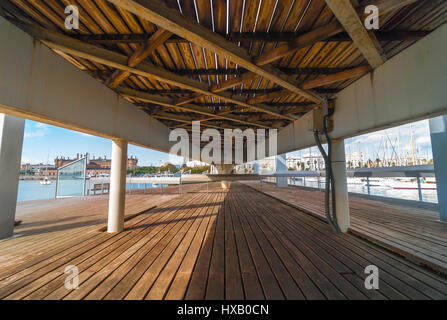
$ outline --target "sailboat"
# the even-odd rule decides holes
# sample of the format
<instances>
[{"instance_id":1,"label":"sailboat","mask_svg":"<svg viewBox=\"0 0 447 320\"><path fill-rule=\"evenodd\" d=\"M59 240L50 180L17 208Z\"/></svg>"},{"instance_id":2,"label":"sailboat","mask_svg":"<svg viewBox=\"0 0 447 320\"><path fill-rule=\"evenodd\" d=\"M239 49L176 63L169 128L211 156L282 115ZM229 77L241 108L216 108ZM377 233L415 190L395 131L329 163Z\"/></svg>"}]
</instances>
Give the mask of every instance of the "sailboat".
<instances>
[{"instance_id":1,"label":"sailboat","mask_svg":"<svg viewBox=\"0 0 447 320\"><path fill-rule=\"evenodd\" d=\"M40 180L40 185L51 185L52 183L52 181L47 178L49 177L45 176L44 178ZM46 164L47 164L45 169L47 170L45 171L48 171L48 167L49 155L49 149L48 152Z\"/></svg>"},{"instance_id":2,"label":"sailboat","mask_svg":"<svg viewBox=\"0 0 447 320\"><path fill-rule=\"evenodd\" d=\"M418 188L417 178L397 178L395 179L388 179L385 183L386 186L393 189L408 190L417 190ZM436 180L433 178L421 178L420 185L421 186L421 190L437 190Z\"/></svg>"},{"instance_id":3,"label":"sailboat","mask_svg":"<svg viewBox=\"0 0 447 320\"><path fill-rule=\"evenodd\" d=\"M52 184L52 181L47 178L49 177L44 177L41 181L40 179L40 184L43 185L48 185Z\"/></svg>"}]
</instances>

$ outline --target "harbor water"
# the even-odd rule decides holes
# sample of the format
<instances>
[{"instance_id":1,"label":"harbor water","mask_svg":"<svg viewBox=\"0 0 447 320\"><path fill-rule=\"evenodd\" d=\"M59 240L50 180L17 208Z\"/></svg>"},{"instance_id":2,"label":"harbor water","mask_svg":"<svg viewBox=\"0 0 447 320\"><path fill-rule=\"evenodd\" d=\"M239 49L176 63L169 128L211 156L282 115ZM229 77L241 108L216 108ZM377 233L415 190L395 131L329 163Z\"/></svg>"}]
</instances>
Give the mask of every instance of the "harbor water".
<instances>
[{"instance_id":1,"label":"harbor water","mask_svg":"<svg viewBox=\"0 0 447 320\"><path fill-rule=\"evenodd\" d=\"M51 184L47 185L41 185L39 180L19 180L17 202L24 201L44 199L55 199L56 181L53 180ZM64 192L66 196L75 195L79 195L80 181L71 181L70 180L71 184L65 184L64 188ZM132 189L140 189L144 188L144 184L137 184L132 183ZM160 186L158 185L153 185L148 183L145 188L155 188ZM129 190L130 188L129 182L126 186L126 189Z\"/></svg>"},{"instance_id":2,"label":"harbor water","mask_svg":"<svg viewBox=\"0 0 447 320\"><path fill-rule=\"evenodd\" d=\"M369 190L369 194L374 196L378 196L401 199L406 200L410 200L419 201L419 194L417 189L396 189L392 188L382 185L370 185ZM324 190L325 186L324 179L321 180L319 184L316 178L307 178L306 180L302 178L296 178L294 179L289 179L289 184L292 185L302 186ZM353 183L352 180L348 178L348 192L363 194L368 194L368 187L362 184ZM433 190L421 189L422 197L422 201L432 203L438 203L437 194L437 190Z\"/></svg>"},{"instance_id":3,"label":"harbor water","mask_svg":"<svg viewBox=\"0 0 447 320\"><path fill-rule=\"evenodd\" d=\"M54 181L49 185L40 185L40 180L19 180L18 196L17 201L25 201L43 199L53 199L55 196L56 182ZM383 186L371 186L369 191L371 195L418 201L419 197L418 190L407 190L395 189ZM324 189L324 181L321 181L319 185L315 179L307 179L305 183L303 178L290 180L288 184ZM437 203L437 194L436 190L422 190L422 200L425 202ZM348 183L348 191L355 193L368 194L368 188L363 185ZM79 182L72 185L72 195L76 195L79 190ZM132 189L140 189L144 188L144 184L140 184L132 183ZM71 195L70 186L65 185L65 190L67 196ZM160 185L153 185L148 183L145 188L156 188ZM126 188L128 191L131 185L127 183Z\"/></svg>"}]
</instances>

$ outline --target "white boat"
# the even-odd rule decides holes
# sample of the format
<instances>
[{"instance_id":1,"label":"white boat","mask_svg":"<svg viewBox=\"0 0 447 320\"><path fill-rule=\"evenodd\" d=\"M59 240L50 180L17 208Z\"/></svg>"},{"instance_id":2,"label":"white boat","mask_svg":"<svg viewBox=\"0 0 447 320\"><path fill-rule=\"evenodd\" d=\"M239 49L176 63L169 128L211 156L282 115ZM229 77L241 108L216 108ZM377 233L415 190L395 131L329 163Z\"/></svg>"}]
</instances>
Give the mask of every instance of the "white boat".
<instances>
[{"instance_id":1,"label":"white boat","mask_svg":"<svg viewBox=\"0 0 447 320\"><path fill-rule=\"evenodd\" d=\"M347 183L350 185L364 185L364 183L365 183L363 178L347 178Z\"/></svg>"},{"instance_id":2,"label":"white boat","mask_svg":"<svg viewBox=\"0 0 447 320\"><path fill-rule=\"evenodd\" d=\"M369 181L367 178L363 178L361 179L363 187L368 187L368 183L369 185L369 187L386 187L388 186L384 183L383 179L379 178L369 178Z\"/></svg>"},{"instance_id":3,"label":"white boat","mask_svg":"<svg viewBox=\"0 0 447 320\"><path fill-rule=\"evenodd\" d=\"M52 181L48 179L48 177L43 178L45 179L40 180L40 184L43 185L48 185L52 184Z\"/></svg>"},{"instance_id":4,"label":"white boat","mask_svg":"<svg viewBox=\"0 0 447 320\"><path fill-rule=\"evenodd\" d=\"M393 189L408 190L417 190L418 188L417 178L398 178L396 179L390 179L385 182L385 185ZM422 190L437 190L437 186L435 181L431 180L421 179L420 185Z\"/></svg>"}]
</instances>

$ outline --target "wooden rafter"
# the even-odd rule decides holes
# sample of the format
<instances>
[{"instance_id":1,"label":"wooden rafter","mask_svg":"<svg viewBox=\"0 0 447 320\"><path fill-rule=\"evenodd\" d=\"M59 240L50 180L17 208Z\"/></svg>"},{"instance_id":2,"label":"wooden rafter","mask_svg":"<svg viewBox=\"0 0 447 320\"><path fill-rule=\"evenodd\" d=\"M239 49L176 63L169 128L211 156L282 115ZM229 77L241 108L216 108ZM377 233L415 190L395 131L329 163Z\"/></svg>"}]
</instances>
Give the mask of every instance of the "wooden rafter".
<instances>
[{"instance_id":1,"label":"wooden rafter","mask_svg":"<svg viewBox=\"0 0 447 320\"><path fill-rule=\"evenodd\" d=\"M191 122L195 120L194 119L180 115L168 113L166 112L158 112L150 115L152 116L152 117L157 119L161 119L170 120L178 122L187 124L191 124ZM224 129L220 126L214 125L213 124L205 123L201 122L201 126L204 126L219 129Z\"/></svg>"},{"instance_id":2,"label":"wooden rafter","mask_svg":"<svg viewBox=\"0 0 447 320\"><path fill-rule=\"evenodd\" d=\"M300 88L295 80L282 73L278 70L269 66L260 66L253 62L251 58L245 50L206 28L195 21L184 16L177 10L167 7L165 3L159 0L108 0L117 6L122 8L171 32L219 55L222 56L254 73L267 79L311 101L318 103L322 103L322 98L315 93L304 90Z\"/></svg>"},{"instance_id":3,"label":"wooden rafter","mask_svg":"<svg viewBox=\"0 0 447 320\"><path fill-rule=\"evenodd\" d=\"M334 83L362 76L370 72L371 68L368 66L361 66L354 68L340 72L340 73L328 75L304 82L301 86L307 89L312 89ZM266 101L272 100L279 97L291 95L287 90L282 90L280 91L274 92L263 95L257 96L248 100L247 102L252 104L259 103Z\"/></svg>"},{"instance_id":4,"label":"wooden rafter","mask_svg":"<svg viewBox=\"0 0 447 320\"><path fill-rule=\"evenodd\" d=\"M229 115L223 115L215 114L203 107L198 106L191 104L187 104L180 106L174 104L173 100L167 97L162 97L158 95L153 95L140 91L126 88L118 87L117 92L126 97L166 107L173 108L185 111L197 113L211 117L216 118L227 120L244 124L266 128L270 128L264 124L256 122L251 122L235 116Z\"/></svg>"},{"instance_id":5,"label":"wooden rafter","mask_svg":"<svg viewBox=\"0 0 447 320\"><path fill-rule=\"evenodd\" d=\"M272 32L268 33L260 32L246 32L242 33L232 33L228 35L220 34L228 40L235 42L274 42L276 43L289 42L293 41L301 35L299 33L291 32ZM146 43L148 39L154 35L154 33L142 33L140 34L80 34L72 36L76 39L97 44L111 45L123 43ZM428 31L394 30L389 31L376 31L375 34L379 41L407 41L418 40L430 33ZM324 41L333 42L340 42L353 41L345 31L336 35L329 37ZM167 39L165 43L189 43L189 41L174 35Z\"/></svg>"},{"instance_id":6,"label":"wooden rafter","mask_svg":"<svg viewBox=\"0 0 447 320\"><path fill-rule=\"evenodd\" d=\"M374 68L376 68L385 62L386 59L377 46L377 43L371 36L365 28L350 0L326 0L327 5L328 5L341 24L350 36L354 43L364 56L370 65Z\"/></svg>"},{"instance_id":7,"label":"wooden rafter","mask_svg":"<svg viewBox=\"0 0 447 320\"><path fill-rule=\"evenodd\" d=\"M146 59L150 55L172 35L170 32L162 29L160 29L152 35L146 42L145 45L140 46L129 58L128 63L128 67L134 67L138 65ZM106 84L111 88L115 88L122 82L132 74L128 71L124 71L119 69L114 72L106 82Z\"/></svg>"},{"instance_id":8,"label":"wooden rafter","mask_svg":"<svg viewBox=\"0 0 447 320\"><path fill-rule=\"evenodd\" d=\"M303 34L293 32L245 32L241 33L232 33L228 35L223 35L229 40L236 42L275 42L273 43L291 42L295 40ZM424 31L402 30L391 30L383 31L379 30L374 32L379 41L399 41L418 40L427 35L430 32ZM332 42L342 42L353 41L346 32L342 32L329 37L323 41ZM176 38L167 40L174 43L182 41L186 41L184 39Z\"/></svg>"},{"instance_id":9,"label":"wooden rafter","mask_svg":"<svg viewBox=\"0 0 447 320\"><path fill-rule=\"evenodd\" d=\"M244 89L226 90L225 92L232 96L243 95L243 96L256 94L257 95L262 95L275 92L281 91L281 88L270 88L268 89ZM151 94L175 96L186 96L190 97L190 92L186 90L178 89L149 89L144 91ZM314 89L315 91L325 95L338 93L341 89L323 88L319 87ZM267 106L272 107L282 106L275 103L263 103ZM227 102L223 105L233 105L235 103ZM308 104L312 102L302 102ZM198 101L196 105L200 104ZM181 106L180 105L176 103L177 106Z\"/></svg>"},{"instance_id":10,"label":"wooden rafter","mask_svg":"<svg viewBox=\"0 0 447 320\"><path fill-rule=\"evenodd\" d=\"M371 68L368 66L361 66L335 74L328 75L315 79L304 82L302 86L309 89L323 86L342 81L362 76L370 72Z\"/></svg>"},{"instance_id":11,"label":"wooden rafter","mask_svg":"<svg viewBox=\"0 0 447 320\"><path fill-rule=\"evenodd\" d=\"M247 122L257 121L273 128L281 123L280 117L289 120L298 118L307 111L318 106L280 86L214 52L173 33L155 53L145 57L141 65L132 66L130 58L145 48L152 37L161 29L145 20L121 8L116 8L105 1L79 1L81 18L79 31L67 31L64 27L63 4L70 4L69 0L54 1L0 0L0 14L8 19L56 31L100 49L107 48L112 52L122 54L123 60L108 60L107 54L88 59L88 51L80 50L81 55L77 56L70 51L77 49L67 46L68 52L58 49L59 42L46 41L48 45L56 44L52 49L59 55L104 84L111 83L111 87L117 86L120 81L118 75L130 78L125 82L139 91L168 97L174 107L166 107L123 96L124 98L152 115L161 112L182 116L188 120L199 120L215 126L235 126L242 128L254 125L223 119L215 116L234 116ZM332 76L340 77L347 68L355 63L361 63L351 38L323 1L308 1L310 7L303 12L306 1L298 2L287 15L281 13L287 8L279 1L277 10L267 10L267 1L263 2L257 15L257 1L248 1L242 13L244 25L239 33L239 11L227 11L220 0L210 6L208 1L197 1L197 8L191 7L185 2L171 1L177 11L198 21L213 34L218 34L244 51L250 46L250 53L279 54L275 59L281 59L284 53L294 58L284 60L275 68L287 75L313 75L304 84L300 76L296 82L301 89L313 88L312 92L324 95L336 93L351 83ZM364 12L365 6L373 4L379 7L379 14L387 14L386 19L381 19L381 30L367 32L378 49L382 44L390 57L402 51L413 41L420 39L445 22L445 4L440 1L412 0L351 0L361 22L370 14ZM319 28L330 28L329 23L337 24L341 31L328 37ZM201 108L212 115L202 114L178 108L183 105ZM302 21L297 28L285 27L289 21ZM255 65L269 56L262 56L249 58ZM177 125L178 121L163 119L164 124ZM337 80L344 81L332 86L326 86ZM161 66L160 70L150 69L153 65ZM398 9L413 3L416 4L402 10ZM230 14L230 21L225 23L226 14ZM271 28L267 29L267 22L271 20ZM196 82L187 82L184 78L190 78ZM172 74L185 77L171 78ZM313 25L318 25L317 29L309 29ZM162 69L171 73L158 73ZM174 84L179 78L181 86ZM322 36L321 41L316 37L318 33ZM245 81L247 85L235 86ZM305 42L313 37L316 41ZM279 30L291 30L284 32L275 32ZM319 68L320 64L329 68ZM136 0L137 4L146 2ZM115 66L122 63L123 68ZM297 65L304 68L292 68ZM163 76L169 76L166 82ZM285 97L280 100L273 97ZM406 30L399 30L403 25ZM107 60L103 65L101 59ZM405 41L400 43L390 41Z\"/></svg>"},{"instance_id":12,"label":"wooden rafter","mask_svg":"<svg viewBox=\"0 0 447 320\"><path fill-rule=\"evenodd\" d=\"M215 93L209 90L207 84L199 82L186 76L181 76L149 63L142 63L135 67L130 67L127 65L128 59L126 56L113 51L97 47L91 44L80 41L56 32L50 31L39 27L26 25L16 22L15 23L27 33L40 40L51 48L109 66L113 68L118 69L159 81L204 95L209 95L222 100L259 111L271 114L278 117L290 120L297 120L293 116L281 114L272 108L262 105L249 105L243 98L233 97L227 93Z\"/></svg>"},{"instance_id":13,"label":"wooden rafter","mask_svg":"<svg viewBox=\"0 0 447 320\"><path fill-rule=\"evenodd\" d=\"M342 33L344 29L337 20L299 36L295 39L255 58L254 63L259 67L264 66L289 54L300 49L318 42L326 40L330 37ZM169 21L169 14L178 16L178 12L172 11L170 13L162 12L166 16L158 15L156 10L150 10L154 8L149 5L148 1L119 1L123 7L138 15L155 18L153 20L166 22ZM210 88L212 92L220 92L224 90L243 83L257 79L258 74L248 72L237 77L232 78L214 85ZM397 5L391 6L382 0L376 0L369 3L378 5L380 14L388 12L391 8L395 9ZM201 96L197 95L189 98L180 99L177 103L179 105L193 101ZM416 0L405 0L401 6L407 5ZM177 25L178 35L182 36L181 27ZM365 7L358 8L358 12L363 12ZM186 39L193 41L194 37ZM202 46L202 41L198 43Z\"/></svg>"}]
</instances>

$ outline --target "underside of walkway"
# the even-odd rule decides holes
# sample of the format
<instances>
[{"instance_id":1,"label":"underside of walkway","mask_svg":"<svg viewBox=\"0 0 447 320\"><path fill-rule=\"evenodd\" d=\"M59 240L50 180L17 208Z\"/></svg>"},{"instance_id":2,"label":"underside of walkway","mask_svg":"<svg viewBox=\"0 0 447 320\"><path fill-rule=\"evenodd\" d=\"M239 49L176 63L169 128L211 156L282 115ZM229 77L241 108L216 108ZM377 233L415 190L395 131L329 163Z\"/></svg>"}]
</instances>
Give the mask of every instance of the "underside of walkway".
<instances>
[{"instance_id":1,"label":"underside of walkway","mask_svg":"<svg viewBox=\"0 0 447 320\"><path fill-rule=\"evenodd\" d=\"M127 221L124 232L116 234L94 231L84 241L51 250L47 249L23 263L0 269L0 298L7 299L294 299L447 299L447 279L377 246L350 234L341 235L333 233L325 222L239 183L232 183L229 191L223 192L217 184L210 185L209 191L203 186L172 199ZM365 290L365 270L370 264L379 267L379 290ZM64 283L67 276L64 272L67 265L77 266L79 273L79 289L67 290ZM8 250L15 250L9 244L17 238L0 243L2 255ZM35 250L40 251L37 241Z\"/></svg>"}]
</instances>

